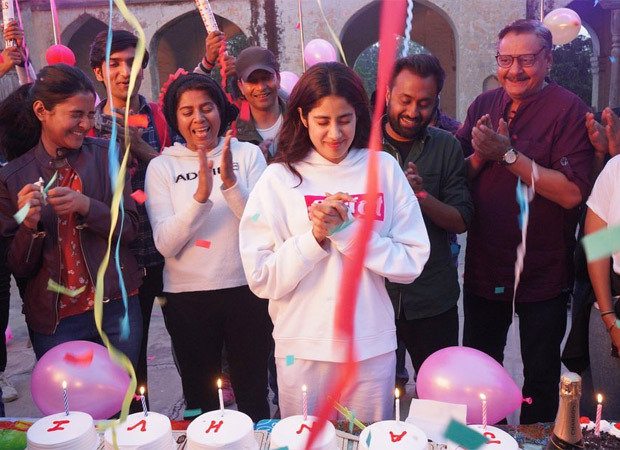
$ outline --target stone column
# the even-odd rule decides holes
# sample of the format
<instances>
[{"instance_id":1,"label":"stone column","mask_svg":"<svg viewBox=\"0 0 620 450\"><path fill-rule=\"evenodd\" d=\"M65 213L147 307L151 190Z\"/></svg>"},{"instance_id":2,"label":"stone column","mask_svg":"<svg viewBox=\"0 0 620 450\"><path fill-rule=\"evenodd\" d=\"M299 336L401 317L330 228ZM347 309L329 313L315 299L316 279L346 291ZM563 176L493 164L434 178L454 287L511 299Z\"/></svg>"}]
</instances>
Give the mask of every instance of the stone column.
<instances>
[{"instance_id":1,"label":"stone column","mask_svg":"<svg viewBox=\"0 0 620 450\"><path fill-rule=\"evenodd\" d=\"M610 92L609 90L609 107L615 107L620 106L620 10L615 9L611 11L611 28L612 42L610 56L611 54Z\"/></svg>"},{"instance_id":2,"label":"stone column","mask_svg":"<svg viewBox=\"0 0 620 450\"><path fill-rule=\"evenodd\" d=\"M599 82L600 74L599 57L596 55L592 55L590 59L591 64L592 84L592 95L591 106L594 111L598 111L599 109L598 105L599 101Z\"/></svg>"}]
</instances>

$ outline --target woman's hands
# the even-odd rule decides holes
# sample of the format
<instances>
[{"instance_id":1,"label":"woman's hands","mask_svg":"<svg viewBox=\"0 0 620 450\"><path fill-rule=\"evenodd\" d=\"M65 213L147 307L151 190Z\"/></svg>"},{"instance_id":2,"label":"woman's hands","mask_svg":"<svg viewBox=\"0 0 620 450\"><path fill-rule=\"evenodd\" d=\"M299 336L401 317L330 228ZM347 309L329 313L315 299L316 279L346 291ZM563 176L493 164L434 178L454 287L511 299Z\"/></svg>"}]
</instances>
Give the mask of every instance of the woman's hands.
<instances>
[{"instance_id":1,"label":"woman's hands","mask_svg":"<svg viewBox=\"0 0 620 450\"><path fill-rule=\"evenodd\" d=\"M195 200L200 203L204 203L209 199L213 186L213 161L207 159L207 153L205 148L198 148L197 150L199 158L199 163L198 186L194 195Z\"/></svg>"},{"instance_id":2,"label":"woman's hands","mask_svg":"<svg viewBox=\"0 0 620 450\"><path fill-rule=\"evenodd\" d=\"M229 189L230 187L234 186L237 181L233 168L233 164L232 153L230 149L230 141L233 135L233 131L229 130L226 133L225 139L222 150L220 173L223 185L225 189Z\"/></svg>"},{"instance_id":3,"label":"woman's hands","mask_svg":"<svg viewBox=\"0 0 620 450\"><path fill-rule=\"evenodd\" d=\"M28 213L23 222L24 225L30 229L37 230L38 224L41 218L42 195L40 187L34 184L27 184L17 193L18 209L20 209L30 202L30 208Z\"/></svg>"},{"instance_id":4,"label":"woman's hands","mask_svg":"<svg viewBox=\"0 0 620 450\"><path fill-rule=\"evenodd\" d=\"M322 244L325 238L331 234L332 230L341 225L348 220L348 208L345 202L353 202L354 200L350 195L346 193L339 192L333 195L328 193L326 199L319 203L312 204L309 208L309 215L313 226L312 231L313 235L319 244Z\"/></svg>"},{"instance_id":5,"label":"woman's hands","mask_svg":"<svg viewBox=\"0 0 620 450\"><path fill-rule=\"evenodd\" d=\"M90 199L86 196L68 187L57 187L48 191L47 196L47 201L53 208L57 215L61 216L73 213L77 213L83 216L88 214L90 203Z\"/></svg>"}]
</instances>

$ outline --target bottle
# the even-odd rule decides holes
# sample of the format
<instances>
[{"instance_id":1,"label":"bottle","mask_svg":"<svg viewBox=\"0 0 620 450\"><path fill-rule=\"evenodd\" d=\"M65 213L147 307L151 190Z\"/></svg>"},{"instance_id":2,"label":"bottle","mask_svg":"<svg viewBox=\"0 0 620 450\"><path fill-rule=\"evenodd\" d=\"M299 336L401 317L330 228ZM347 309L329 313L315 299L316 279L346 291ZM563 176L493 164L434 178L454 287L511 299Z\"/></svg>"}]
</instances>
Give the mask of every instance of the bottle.
<instances>
[{"instance_id":1,"label":"bottle","mask_svg":"<svg viewBox=\"0 0 620 450\"><path fill-rule=\"evenodd\" d=\"M582 436L581 428L579 418L579 405L581 394L581 378L577 373L569 372L562 375L560 382L559 401L559 406L553 432L546 447L547 450L551 450L564 449L568 450L583 449Z\"/></svg>"}]
</instances>

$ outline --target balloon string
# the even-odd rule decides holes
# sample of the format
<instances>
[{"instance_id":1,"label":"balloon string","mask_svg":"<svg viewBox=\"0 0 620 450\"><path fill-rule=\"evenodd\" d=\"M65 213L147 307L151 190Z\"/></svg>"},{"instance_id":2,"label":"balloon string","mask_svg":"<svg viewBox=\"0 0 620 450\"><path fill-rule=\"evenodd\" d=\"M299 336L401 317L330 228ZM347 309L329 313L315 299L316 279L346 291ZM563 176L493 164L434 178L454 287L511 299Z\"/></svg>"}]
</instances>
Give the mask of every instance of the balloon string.
<instances>
[{"instance_id":1,"label":"balloon string","mask_svg":"<svg viewBox=\"0 0 620 450\"><path fill-rule=\"evenodd\" d=\"M316 433L311 433L305 448L310 449L326 423L332 407L329 397L337 399L347 384L354 384L357 378L358 370L354 337L355 333L354 322L358 293L367 247L374 225L374 216L367 213L360 221L360 226L355 235L351 257L345 257L341 284L339 288L337 305L335 313L335 333L338 338L347 342L347 351L345 357L344 368L335 375L330 391L325 396L318 410L318 429ZM372 211L376 209L379 178L378 163L381 148L381 119L385 106L384 101L387 85L391 76L393 63L397 53L396 40L392 37L401 33L404 25L401 21L404 15L406 4L404 0L382 2L380 25L380 44L377 83L377 100L374 110L369 145L370 150L368 159L366 195L368 200L367 211Z\"/></svg>"},{"instance_id":2,"label":"balloon string","mask_svg":"<svg viewBox=\"0 0 620 450\"><path fill-rule=\"evenodd\" d=\"M322 4L322 0L317 0L317 3L322 16L329 31L338 48L342 58L344 64L348 65L342 45L336 34L330 25L328 20L323 10Z\"/></svg>"},{"instance_id":3,"label":"balloon string","mask_svg":"<svg viewBox=\"0 0 620 450\"><path fill-rule=\"evenodd\" d=\"M305 54L305 46L303 28L303 20L302 5L301 0L298 0L298 4L299 26L300 33L301 49L302 71L302 73L306 71Z\"/></svg>"},{"instance_id":4,"label":"balloon string","mask_svg":"<svg viewBox=\"0 0 620 450\"><path fill-rule=\"evenodd\" d=\"M50 7L51 11L53 28L54 40L56 45L61 44L61 40L59 23L58 19L56 3L55 0L50 0Z\"/></svg>"}]
</instances>

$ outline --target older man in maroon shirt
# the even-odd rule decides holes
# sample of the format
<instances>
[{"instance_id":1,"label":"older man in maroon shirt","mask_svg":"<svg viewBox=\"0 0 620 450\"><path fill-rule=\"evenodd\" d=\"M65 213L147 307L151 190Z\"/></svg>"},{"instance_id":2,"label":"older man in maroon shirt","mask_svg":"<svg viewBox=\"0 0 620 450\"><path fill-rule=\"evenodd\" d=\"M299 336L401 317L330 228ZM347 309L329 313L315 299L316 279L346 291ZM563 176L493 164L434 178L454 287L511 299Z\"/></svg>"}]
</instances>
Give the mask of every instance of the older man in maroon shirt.
<instances>
[{"instance_id":1,"label":"older man in maroon shirt","mask_svg":"<svg viewBox=\"0 0 620 450\"><path fill-rule=\"evenodd\" d=\"M530 206L525 262L520 283L516 293L516 312L519 317L521 348L524 365L523 396L533 398L533 403L522 407L521 423L554 421L558 403L558 385L560 374L560 345L566 330L567 302L573 274L572 259L578 213L577 208L587 196L591 187L589 180L593 154L585 126L586 105L575 95L545 78L552 64L552 34L539 21L519 20L504 28L499 34L497 59L500 88L481 94L470 107L463 127L457 133L466 156L475 214L469 230L466 255L464 294L465 321L464 328L464 345L480 349L502 363L508 329L512 320L512 301L518 245L521 241L518 204L516 198L517 181L531 185L533 166L537 167L536 194Z\"/></svg>"}]
</instances>

